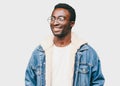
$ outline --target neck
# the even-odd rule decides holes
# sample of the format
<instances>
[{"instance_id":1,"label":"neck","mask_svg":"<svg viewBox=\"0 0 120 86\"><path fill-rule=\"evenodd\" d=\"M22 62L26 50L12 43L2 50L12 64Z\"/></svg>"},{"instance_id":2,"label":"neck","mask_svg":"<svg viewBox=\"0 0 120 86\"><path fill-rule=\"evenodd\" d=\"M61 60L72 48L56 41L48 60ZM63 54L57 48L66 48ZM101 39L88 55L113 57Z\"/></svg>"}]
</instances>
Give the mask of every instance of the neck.
<instances>
[{"instance_id":1,"label":"neck","mask_svg":"<svg viewBox=\"0 0 120 86\"><path fill-rule=\"evenodd\" d=\"M70 44L71 42L71 33L67 35L66 36L61 38L60 37L56 37L55 35L53 42L54 40L54 44L59 47L64 47Z\"/></svg>"}]
</instances>

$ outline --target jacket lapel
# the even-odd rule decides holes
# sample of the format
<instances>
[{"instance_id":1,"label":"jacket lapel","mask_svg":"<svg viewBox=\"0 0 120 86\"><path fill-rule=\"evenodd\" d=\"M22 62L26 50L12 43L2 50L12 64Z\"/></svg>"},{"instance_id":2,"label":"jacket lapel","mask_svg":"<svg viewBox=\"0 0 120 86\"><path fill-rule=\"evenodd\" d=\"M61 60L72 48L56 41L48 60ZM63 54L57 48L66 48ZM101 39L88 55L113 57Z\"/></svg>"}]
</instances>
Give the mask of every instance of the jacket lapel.
<instances>
[{"instance_id":1,"label":"jacket lapel","mask_svg":"<svg viewBox=\"0 0 120 86\"><path fill-rule=\"evenodd\" d=\"M46 40L45 38L45 40L41 42L41 46L42 46L45 52L46 60L46 71L45 75L46 81L46 86L51 86L51 79L52 81L51 76L52 73L51 68L51 64L52 60L51 62L52 57L51 59L52 55L52 51L54 51L52 49L54 44L53 41L53 35L49 36L48 36ZM85 44L87 42L81 39L76 35L73 33L72 34L71 42L72 40L71 45L71 50L70 57L72 60L71 61L71 65L70 65L73 71L71 71L70 75L71 73L71 77L73 77L74 69L75 55L75 54L77 51L77 49L79 49L81 45Z\"/></svg>"}]
</instances>

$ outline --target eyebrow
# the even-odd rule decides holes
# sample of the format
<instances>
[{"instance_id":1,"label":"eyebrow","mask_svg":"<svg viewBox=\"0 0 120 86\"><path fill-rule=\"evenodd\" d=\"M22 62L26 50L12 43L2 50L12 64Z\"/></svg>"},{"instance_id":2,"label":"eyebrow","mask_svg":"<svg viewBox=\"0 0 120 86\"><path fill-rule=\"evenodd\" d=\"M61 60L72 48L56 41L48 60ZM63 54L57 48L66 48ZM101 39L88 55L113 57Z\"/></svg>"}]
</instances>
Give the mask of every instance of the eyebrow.
<instances>
[{"instance_id":1,"label":"eyebrow","mask_svg":"<svg viewBox=\"0 0 120 86\"><path fill-rule=\"evenodd\" d=\"M61 16L63 15L59 16L58 15L58 19L60 17L62 17L66 18L66 16ZM57 17L54 16L50 16L55 18Z\"/></svg>"}]
</instances>

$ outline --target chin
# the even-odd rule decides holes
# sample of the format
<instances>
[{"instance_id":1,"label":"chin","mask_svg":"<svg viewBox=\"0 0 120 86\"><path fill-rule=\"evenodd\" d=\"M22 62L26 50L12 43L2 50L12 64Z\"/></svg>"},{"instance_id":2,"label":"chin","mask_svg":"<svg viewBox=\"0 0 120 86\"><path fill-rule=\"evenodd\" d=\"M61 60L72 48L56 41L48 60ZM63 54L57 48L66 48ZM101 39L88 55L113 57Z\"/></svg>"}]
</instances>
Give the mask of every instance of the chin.
<instances>
[{"instance_id":1,"label":"chin","mask_svg":"<svg viewBox=\"0 0 120 86\"><path fill-rule=\"evenodd\" d=\"M66 36L63 34L54 34L54 36L61 38Z\"/></svg>"},{"instance_id":2,"label":"chin","mask_svg":"<svg viewBox=\"0 0 120 86\"><path fill-rule=\"evenodd\" d=\"M54 32L52 33L56 36L62 35L60 32Z\"/></svg>"},{"instance_id":3,"label":"chin","mask_svg":"<svg viewBox=\"0 0 120 86\"><path fill-rule=\"evenodd\" d=\"M61 36L61 34L55 34L54 32L54 36Z\"/></svg>"}]
</instances>

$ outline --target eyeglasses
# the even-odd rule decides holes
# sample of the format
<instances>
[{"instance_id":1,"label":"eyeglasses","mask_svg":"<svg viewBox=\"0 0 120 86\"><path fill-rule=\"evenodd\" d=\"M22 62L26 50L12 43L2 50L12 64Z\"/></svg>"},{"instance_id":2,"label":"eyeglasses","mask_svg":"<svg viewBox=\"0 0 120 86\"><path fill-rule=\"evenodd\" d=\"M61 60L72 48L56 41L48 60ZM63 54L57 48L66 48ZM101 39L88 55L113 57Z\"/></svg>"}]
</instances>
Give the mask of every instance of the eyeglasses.
<instances>
[{"instance_id":1,"label":"eyeglasses","mask_svg":"<svg viewBox=\"0 0 120 86\"><path fill-rule=\"evenodd\" d=\"M50 17L47 19L49 23L51 23L55 22L56 19L58 23L61 23L65 21L65 17L63 16L59 16L58 18L52 17Z\"/></svg>"}]
</instances>

